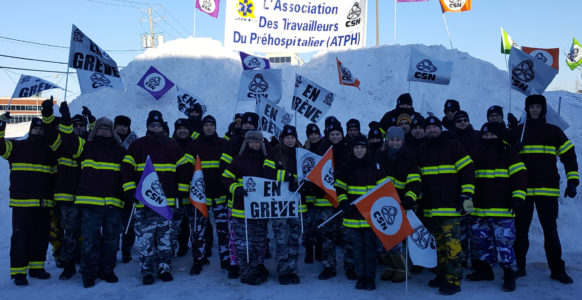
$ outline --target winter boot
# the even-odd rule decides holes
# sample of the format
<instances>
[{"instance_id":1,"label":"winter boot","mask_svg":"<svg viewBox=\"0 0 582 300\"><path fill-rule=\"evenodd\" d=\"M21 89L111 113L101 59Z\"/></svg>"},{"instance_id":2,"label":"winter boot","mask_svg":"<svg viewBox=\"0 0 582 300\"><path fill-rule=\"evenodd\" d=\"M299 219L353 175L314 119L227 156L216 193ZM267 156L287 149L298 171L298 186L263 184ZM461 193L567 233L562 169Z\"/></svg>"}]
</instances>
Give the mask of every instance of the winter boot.
<instances>
[{"instance_id":1,"label":"winter boot","mask_svg":"<svg viewBox=\"0 0 582 300\"><path fill-rule=\"evenodd\" d=\"M60 274L59 279L62 280L66 280L71 278L76 272L75 262L71 260L72 261L67 261L67 262L62 273Z\"/></svg>"},{"instance_id":2,"label":"winter boot","mask_svg":"<svg viewBox=\"0 0 582 300\"><path fill-rule=\"evenodd\" d=\"M179 247L179 248L176 255L178 257L182 257L186 255L189 249L187 245L181 244Z\"/></svg>"},{"instance_id":3,"label":"winter boot","mask_svg":"<svg viewBox=\"0 0 582 300\"><path fill-rule=\"evenodd\" d=\"M262 283L262 279L259 276L259 274L255 274L247 277L241 277L240 282L246 284L253 286L256 286L261 284Z\"/></svg>"},{"instance_id":4,"label":"winter boot","mask_svg":"<svg viewBox=\"0 0 582 300\"><path fill-rule=\"evenodd\" d=\"M518 260L517 266L517 270L515 273L516 278L523 277L527 276L526 268L525 266L525 262L521 262L521 264Z\"/></svg>"},{"instance_id":5,"label":"winter boot","mask_svg":"<svg viewBox=\"0 0 582 300\"><path fill-rule=\"evenodd\" d=\"M166 282L173 281L173 277L171 273L170 274L169 270L158 275L158 278L164 282Z\"/></svg>"},{"instance_id":6,"label":"winter boot","mask_svg":"<svg viewBox=\"0 0 582 300\"><path fill-rule=\"evenodd\" d=\"M314 259L314 248L312 243L310 242L306 242L305 244L305 248L306 252L304 261L306 264L310 264L313 263Z\"/></svg>"},{"instance_id":7,"label":"winter boot","mask_svg":"<svg viewBox=\"0 0 582 300\"><path fill-rule=\"evenodd\" d=\"M85 288L89 288L95 286L95 279L83 279L83 287Z\"/></svg>"},{"instance_id":8,"label":"winter boot","mask_svg":"<svg viewBox=\"0 0 582 300\"><path fill-rule=\"evenodd\" d=\"M404 254L387 254L391 256L391 260L394 265L394 273L391 279L392 282L397 283L404 282L408 276L409 279L410 277L410 273L409 271L407 275L405 262L405 258Z\"/></svg>"},{"instance_id":9,"label":"winter boot","mask_svg":"<svg viewBox=\"0 0 582 300\"><path fill-rule=\"evenodd\" d=\"M322 259L322 243L320 242L316 242L315 245L314 257L316 261L321 261Z\"/></svg>"},{"instance_id":10,"label":"winter boot","mask_svg":"<svg viewBox=\"0 0 582 300\"><path fill-rule=\"evenodd\" d=\"M345 270L345 272L346 278L350 280L354 280L358 279L358 278L355 272L355 268L353 267L347 267Z\"/></svg>"},{"instance_id":11,"label":"winter boot","mask_svg":"<svg viewBox=\"0 0 582 300\"><path fill-rule=\"evenodd\" d=\"M437 288L441 287L442 284L446 282L445 277L441 275L437 275L434 279L430 280L429 280L428 284L430 287L434 287Z\"/></svg>"},{"instance_id":12,"label":"winter boot","mask_svg":"<svg viewBox=\"0 0 582 300\"><path fill-rule=\"evenodd\" d=\"M115 283L119 281L118 278L114 272L113 271L108 273L102 273L98 275L99 279L103 280L109 283Z\"/></svg>"},{"instance_id":13,"label":"winter boot","mask_svg":"<svg viewBox=\"0 0 582 300\"><path fill-rule=\"evenodd\" d=\"M327 267L318 275L318 279L321 280L326 280L336 276L337 275L336 270L336 269L331 267Z\"/></svg>"},{"instance_id":14,"label":"winter boot","mask_svg":"<svg viewBox=\"0 0 582 300\"><path fill-rule=\"evenodd\" d=\"M28 285L28 281L25 274L15 274L17 275L13 275L12 277L16 286L26 286Z\"/></svg>"},{"instance_id":15,"label":"winter boot","mask_svg":"<svg viewBox=\"0 0 582 300\"><path fill-rule=\"evenodd\" d=\"M386 267L386 269L381 276L381 280L386 281L387 281L391 280L395 273L394 263L392 262L392 258L390 254L389 253L385 253L379 256Z\"/></svg>"},{"instance_id":16,"label":"winter boot","mask_svg":"<svg viewBox=\"0 0 582 300\"><path fill-rule=\"evenodd\" d=\"M43 268L39 269L29 269L29 275L31 278L35 278L45 280L43 279L48 279L51 277L50 273L46 272L47 271Z\"/></svg>"},{"instance_id":17,"label":"winter boot","mask_svg":"<svg viewBox=\"0 0 582 300\"><path fill-rule=\"evenodd\" d=\"M453 295L461 291L461 287L456 285L449 282L444 282L440 288L439 289L439 293L442 295Z\"/></svg>"},{"instance_id":18,"label":"winter boot","mask_svg":"<svg viewBox=\"0 0 582 300\"><path fill-rule=\"evenodd\" d=\"M293 272L289 273L289 274L291 281L292 284L299 284L300 282L300 280L297 274Z\"/></svg>"},{"instance_id":19,"label":"winter boot","mask_svg":"<svg viewBox=\"0 0 582 300\"><path fill-rule=\"evenodd\" d=\"M477 271L466 276L466 279L470 281L490 281L494 280L494 274L491 266L485 262L481 262L478 266L478 267Z\"/></svg>"},{"instance_id":20,"label":"winter boot","mask_svg":"<svg viewBox=\"0 0 582 300\"><path fill-rule=\"evenodd\" d=\"M375 278L373 277L368 277L366 283L365 289L368 290L375 290L376 288L375 282Z\"/></svg>"},{"instance_id":21,"label":"winter boot","mask_svg":"<svg viewBox=\"0 0 582 300\"><path fill-rule=\"evenodd\" d=\"M224 260L220 262L221 268L222 269L229 269L230 265L230 262L228 260Z\"/></svg>"},{"instance_id":22,"label":"winter boot","mask_svg":"<svg viewBox=\"0 0 582 300\"><path fill-rule=\"evenodd\" d=\"M239 266L236 266L230 265L228 269L228 279L235 279L239 277Z\"/></svg>"},{"instance_id":23,"label":"winter boot","mask_svg":"<svg viewBox=\"0 0 582 300\"><path fill-rule=\"evenodd\" d=\"M362 290L365 289L366 285L367 278L363 277L361 277L357 279L356 285L356 289Z\"/></svg>"},{"instance_id":24,"label":"winter boot","mask_svg":"<svg viewBox=\"0 0 582 300\"><path fill-rule=\"evenodd\" d=\"M515 276L514 272L509 268L505 268L503 269L504 273L504 280L502 288L503 288L503 291L508 292L514 291L516 289Z\"/></svg>"},{"instance_id":25,"label":"winter boot","mask_svg":"<svg viewBox=\"0 0 582 300\"><path fill-rule=\"evenodd\" d=\"M260 276L265 278L265 279L269 277L270 273L267 268L266 268L264 264L259 264L258 267L258 271Z\"/></svg>"},{"instance_id":26,"label":"winter boot","mask_svg":"<svg viewBox=\"0 0 582 300\"><path fill-rule=\"evenodd\" d=\"M279 282L282 285L288 285L292 284L292 281L290 277L290 274L282 274L278 276Z\"/></svg>"},{"instance_id":27,"label":"winter boot","mask_svg":"<svg viewBox=\"0 0 582 300\"><path fill-rule=\"evenodd\" d=\"M190 275L198 275L201 273L203 266L202 268L202 263L199 261L194 261L190 271Z\"/></svg>"},{"instance_id":28,"label":"winter boot","mask_svg":"<svg viewBox=\"0 0 582 300\"><path fill-rule=\"evenodd\" d=\"M564 271L560 272L552 272L551 274L551 278L556 280L564 284L571 284L573 283L573 279Z\"/></svg>"},{"instance_id":29,"label":"winter boot","mask_svg":"<svg viewBox=\"0 0 582 300\"><path fill-rule=\"evenodd\" d=\"M125 263L129 263L132 259L131 252L129 251L122 251L122 262Z\"/></svg>"},{"instance_id":30,"label":"winter boot","mask_svg":"<svg viewBox=\"0 0 582 300\"><path fill-rule=\"evenodd\" d=\"M151 274L147 274L149 275L145 275L142 280L143 285L152 285L154 282L154 276Z\"/></svg>"}]
</instances>

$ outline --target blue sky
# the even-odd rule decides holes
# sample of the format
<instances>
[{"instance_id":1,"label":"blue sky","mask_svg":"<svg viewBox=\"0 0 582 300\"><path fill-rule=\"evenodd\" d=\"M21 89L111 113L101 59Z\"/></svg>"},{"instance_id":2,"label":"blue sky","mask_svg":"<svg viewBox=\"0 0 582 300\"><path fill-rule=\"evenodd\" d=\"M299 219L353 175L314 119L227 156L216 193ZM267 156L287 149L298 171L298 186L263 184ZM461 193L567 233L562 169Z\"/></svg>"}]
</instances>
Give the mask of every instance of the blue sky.
<instances>
[{"instance_id":1,"label":"blue sky","mask_svg":"<svg viewBox=\"0 0 582 300\"><path fill-rule=\"evenodd\" d=\"M140 18L146 21L148 2L128 0L60 0L48 1L32 0L28 1L4 1L0 20L0 66L65 71L67 65L13 59L1 56L5 55L64 62L68 59L68 49L34 45L5 39L9 38L67 47L70 39L71 24L75 24L105 50L133 50L129 51L107 51L121 67L127 64L141 51L140 35L150 30L147 22L140 22ZM530 0L526 1L508 0L473 0L472 11L460 13L447 13L446 17L455 48L492 63L499 68L505 70L505 57L500 52L500 25L504 28L518 44L532 47L549 48L560 47L560 71L548 90L561 89L575 91L576 79L580 79L580 71L570 71L565 62L564 52L569 51L573 35L582 40L582 27L578 26L580 0ZM397 4L397 44L443 45L450 48L438 0L426 2ZM173 0L151 3L155 18L165 17L165 21L158 21L155 31L164 33L167 40L191 36L193 28L195 0ZM196 15L196 37L207 37L223 41L225 8L226 0L222 0L218 20L198 11ZM21 73L39 76L65 87L65 75L0 69L0 96L10 96ZM380 45L394 44L394 0L379 0ZM375 21L376 0L368 0L368 12L367 47L375 46ZM76 76L69 76L69 88L75 96L79 90ZM310 54L302 56L308 59Z\"/></svg>"}]
</instances>

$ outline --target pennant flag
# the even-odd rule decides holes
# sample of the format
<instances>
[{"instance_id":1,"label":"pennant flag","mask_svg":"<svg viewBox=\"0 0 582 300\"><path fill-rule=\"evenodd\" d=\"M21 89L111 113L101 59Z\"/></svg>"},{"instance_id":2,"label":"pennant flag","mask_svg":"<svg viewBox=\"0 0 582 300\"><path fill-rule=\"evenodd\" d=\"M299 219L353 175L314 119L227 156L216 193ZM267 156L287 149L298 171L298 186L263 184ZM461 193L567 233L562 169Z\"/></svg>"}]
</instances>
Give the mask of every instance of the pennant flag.
<instances>
[{"instance_id":1,"label":"pennant flag","mask_svg":"<svg viewBox=\"0 0 582 300\"><path fill-rule=\"evenodd\" d=\"M448 12L458 12L467 11L471 10L471 0L440 0L441 7L443 13Z\"/></svg>"},{"instance_id":2,"label":"pennant flag","mask_svg":"<svg viewBox=\"0 0 582 300\"><path fill-rule=\"evenodd\" d=\"M526 95L537 94L542 94L553 79L557 75L558 71L539 60L517 48L512 48L508 63L509 71L511 75L511 82L512 88Z\"/></svg>"},{"instance_id":3,"label":"pennant flag","mask_svg":"<svg viewBox=\"0 0 582 300\"><path fill-rule=\"evenodd\" d=\"M507 33L501 26L501 53L508 54L510 54L511 48L514 47L520 49L521 49L518 45Z\"/></svg>"},{"instance_id":4,"label":"pennant flag","mask_svg":"<svg viewBox=\"0 0 582 300\"><path fill-rule=\"evenodd\" d=\"M329 200L333 207L337 207L338 205L337 196L334 184L335 180L334 175L334 169L333 150L331 146L327 151L322 157L319 161L307 175L307 179L319 187L324 190L328 197L325 198Z\"/></svg>"},{"instance_id":5,"label":"pennant flag","mask_svg":"<svg viewBox=\"0 0 582 300\"><path fill-rule=\"evenodd\" d=\"M76 69L80 87L83 94L91 93L102 88L110 88L121 91L125 90L116 62L103 50L74 25L72 25L72 31L70 45L69 61L68 63L69 67Z\"/></svg>"},{"instance_id":6,"label":"pennant flag","mask_svg":"<svg viewBox=\"0 0 582 300\"><path fill-rule=\"evenodd\" d=\"M437 255L435 238L421 222L412 210L407 210L406 213L411 226L414 231L407 239L407 247L413 264L427 268L432 268L437 266Z\"/></svg>"},{"instance_id":7,"label":"pennant flag","mask_svg":"<svg viewBox=\"0 0 582 300\"><path fill-rule=\"evenodd\" d=\"M339 82L341 85L345 85L357 87L359 90L360 81L356 78L353 77L351 72L346 66L341 63L337 57L336 56L337 66L338 72Z\"/></svg>"},{"instance_id":8,"label":"pennant flag","mask_svg":"<svg viewBox=\"0 0 582 300\"><path fill-rule=\"evenodd\" d=\"M196 8L200 10L201 11L206 13L212 17L216 18L218 17L219 9L219 4L220 0L196 0Z\"/></svg>"},{"instance_id":9,"label":"pennant flag","mask_svg":"<svg viewBox=\"0 0 582 300\"><path fill-rule=\"evenodd\" d=\"M240 56L242 65L244 70L263 69L270 69L270 64L269 59L265 58L263 58L248 54L244 52L241 51L239 52Z\"/></svg>"},{"instance_id":10,"label":"pennant flag","mask_svg":"<svg viewBox=\"0 0 582 300\"><path fill-rule=\"evenodd\" d=\"M171 81L153 66L151 66L142 77L137 84L148 92L157 100L164 96L175 84Z\"/></svg>"},{"instance_id":11,"label":"pennant flag","mask_svg":"<svg viewBox=\"0 0 582 300\"><path fill-rule=\"evenodd\" d=\"M256 112L259 116L259 125L257 129L271 134L278 138L279 137L284 126L290 124L294 116L286 112L284 108L277 105L268 100L263 98L259 96L256 105Z\"/></svg>"},{"instance_id":12,"label":"pennant flag","mask_svg":"<svg viewBox=\"0 0 582 300\"><path fill-rule=\"evenodd\" d=\"M205 218L208 219L208 214L206 202L205 188L205 184L204 179L200 157L196 156L194 172L190 186L189 200L194 207L200 211Z\"/></svg>"},{"instance_id":13,"label":"pennant flag","mask_svg":"<svg viewBox=\"0 0 582 300\"><path fill-rule=\"evenodd\" d=\"M297 167L296 165L297 174L297 178L298 182L305 180L307 175L313 170L318 161L320 161L322 157L304 148L296 147L296 159Z\"/></svg>"},{"instance_id":14,"label":"pennant flag","mask_svg":"<svg viewBox=\"0 0 582 300\"><path fill-rule=\"evenodd\" d=\"M418 81L435 84L448 85L451 78L453 62L447 62L434 59L423 53L413 48L411 48L410 62L408 76L408 81Z\"/></svg>"},{"instance_id":15,"label":"pennant flag","mask_svg":"<svg viewBox=\"0 0 582 300\"><path fill-rule=\"evenodd\" d=\"M279 103L282 96L282 73L281 69L265 69L263 70L244 70L241 76L239 86L238 101L255 101L261 97L265 98L274 103Z\"/></svg>"},{"instance_id":16,"label":"pennant flag","mask_svg":"<svg viewBox=\"0 0 582 300\"><path fill-rule=\"evenodd\" d=\"M559 71L559 48L551 48L547 49L526 47L524 45L521 50L539 60L543 62L549 66Z\"/></svg>"},{"instance_id":17,"label":"pennant flag","mask_svg":"<svg viewBox=\"0 0 582 300\"><path fill-rule=\"evenodd\" d=\"M193 109L195 104L197 103L201 105L204 116L207 111L207 107L198 97L191 93L185 90L180 88L176 85L177 100L178 108L185 116L189 117L189 111Z\"/></svg>"},{"instance_id":18,"label":"pennant flag","mask_svg":"<svg viewBox=\"0 0 582 300\"><path fill-rule=\"evenodd\" d=\"M145 205L168 220L172 220L172 212L164 193L163 188L160 182L149 155L148 154L142 175L135 194L135 198L142 202Z\"/></svg>"},{"instance_id":19,"label":"pennant flag","mask_svg":"<svg viewBox=\"0 0 582 300\"><path fill-rule=\"evenodd\" d=\"M326 114L329 110L334 101L334 94L320 86L311 80L303 76L296 74L294 94L292 101L292 109L311 121L311 122L316 123L320 120L322 116Z\"/></svg>"},{"instance_id":20,"label":"pennant flag","mask_svg":"<svg viewBox=\"0 0 582 300\"><path fill-rule=\"evenodd\" d=\"M573 42L569 53L567 57L566 61L570 69L573 70L575 69L582 64L582 45L574 38L573 37Z\"/></svg>"},{"instance_id":21,"label":"pennant flag","mask_svg":"<svg viewBox=\"0 0 582 300\"><path fill-rule=\"evenodd\" d=\"M45 80L34 76L25 75L21 75L21 76L11 98L19 98L30 97L43 91L57 88L62 89L61 87Z\"/></svg>"}]
</instances>

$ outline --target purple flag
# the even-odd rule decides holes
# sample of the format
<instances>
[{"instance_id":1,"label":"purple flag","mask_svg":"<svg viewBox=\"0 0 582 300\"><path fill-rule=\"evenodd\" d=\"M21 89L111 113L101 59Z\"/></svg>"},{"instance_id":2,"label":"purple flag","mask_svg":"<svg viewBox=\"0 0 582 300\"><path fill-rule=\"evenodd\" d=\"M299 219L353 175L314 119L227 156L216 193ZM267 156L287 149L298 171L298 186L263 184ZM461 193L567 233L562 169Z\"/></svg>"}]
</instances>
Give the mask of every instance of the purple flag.
<instances>
[{"instance_id":1,"label":"purple flag","mask_svg":"<svg viewBox=\"0 0 582 300\"><path fill-rule=\"evenodd\" d=\"M206 13L212 17L216 18L218 17L219 9L219 4L220 0L196 0L196 8Z\"/></svg>"},{"instance_id":2,"label":"purple flag","mask_svg":"<svg viewBox=\"0 0 582 300\"><path fill-rule=\"evenodd\" d=\"M137 85L148 91L157 101L169 90L174 86L174 83L171 81L159 71L155 67L151 66L140 80Z\"/></svg>"},{"instance_id":3,"label":"purple flag","mask_svg":"<svg viewBox=\"0 0 582 300\"><path fill-rule=\"evenodd\" d=\"M172 220L172 214L170 206L169 206L159 179L149 155L148 154L144 169L138 186L135 194L135 198L141 201L145 205L159 214L168 220Z\"/></svg>"},{"instance_id":4,"label":"purple flag","mask_svg":"<svg viewBox=\"0 0 582 300\"><path fill-rule=\"evenodd\" d=\"M263 69L270 69L270 64L268 59L266 58L262 58L252 55L248 54L244 52L240 51L240 55L242 64L244 70Z\"/></svg>"}]
</instances>

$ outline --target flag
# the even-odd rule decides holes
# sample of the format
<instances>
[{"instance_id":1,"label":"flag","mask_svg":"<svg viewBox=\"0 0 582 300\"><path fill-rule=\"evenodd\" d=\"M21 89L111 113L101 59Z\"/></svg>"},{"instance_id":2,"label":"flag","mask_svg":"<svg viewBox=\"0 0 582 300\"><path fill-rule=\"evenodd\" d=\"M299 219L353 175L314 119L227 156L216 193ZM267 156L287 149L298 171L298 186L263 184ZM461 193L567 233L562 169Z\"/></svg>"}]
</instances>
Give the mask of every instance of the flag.
<instances>
[{"instance_id":1,"label":"flag","mask_svg":"<svg viewBox=\"0 0 582 300\"><path fill-rule=\"evenodd\" d=\"M265 58L263 58L248 54L244 52L241 51L239 52L240 56L242 65L244 70L263 69L270 69L270 64L269 59Z\"/></svg>"},{"instance_id":2,"label":"flag","mask_svg":"<svg viewBox=\"0 0 582 300\"><path fill-rule=\"evenodd\" d=\"M566 61L570 69L573 70L575 69L582 64L582 45L574 38L573 37L573 42L569 53L567 57Z\"/></svg>"},{"instance_id":3,"label":"flag","mask_svg":"<svg viewBox=\"0 0 582 300\"><path fill-rule=\"evenodd\" d=\"M179 111L186 115L186 117L189 117L189 111L193 109L195 104L197 103L201 105L203 113L201 114L205 115L207 111L207 106L196 96L190 92L180 88L176 85L177 102Z\"/></svg>"},{"instance_id":4,"label":"flag","mask_svg":"<svg viewBox=\"0 0 582 300\"><path fill-rule=\"evenodd\" d=\"M511 77L510 87L526 95L537 94L542 94L553 79L557 75L558 71L539 60L521 50L514 47L511 51L508 63L508 67Z\"/></svg>"},{"instance_id":5,"label":"flag","mask_svg":"<svg viewBox=\"0 0 582 300\"><path fill-rule=\"evenodd\" d=\"M313 81L302 75L296 74L295 81L295 85L291 108L295 111L316 124L329 110L334 101L334 94L319 85ZM352 103L348 103L349 106Z\"/></svg>"},{"instance_id":6,"label":"flag","mask_svg":"<svg viewBox=\"0 0 582 300\"><path fill-rule=\"evenodd\" d=\"M206 201L205 189L205 185L203 173L201 163L199 156L196 156L194 172L190 186L189 200L194 207L200 211L205 218L208 219L208 215Z\"/></svg>"},{"instance_id":7,"label":"flag","mask_svg":"<svg viewBox=\"0 0 582 300\"><path fill-rule=\"evenodd\" d=\"M266 132L277 137L279 137L282 131L283 127L291 123L293 119L293 115L286 112L284 108L260 96L256 103L256 112L259 117L259 125L256 129L261 131Z\"/></svg>"},{"instance_id":8,"label":"flag","mask_svg":"<svg viewBox=\"0 0 582 300\"><path fill-rule=\"evenodd\" d=\"M43 91L56 88L62 89L61 87L45 80L34 76L26 75L21 75L21 76L11 98L19 98L30 97Z\"/></svg>"},{"instance_id":9,"label":"flag","mask_svg":"<svg viewBox=\"0 0 582 300\"><path fill-rule=\"evenodd\" d=\"M102 49L74 25L72 25L72 31L70 44L69 61L68 63L69 67L76 69L80 87L83 94L94 92L102 88L110 88L121 91L125 90L116 62Z\"/></svg>"},{"instance_id":10,"label":"flag","mask_svg":"<svg viewBox=\"0 0 582 300\"><path fill-rule=\"evenodd\" d=\"M151 94L157 101L166 94L175 84L171 81L153 66L151 66L142 77L137 85L141 87Z\"/></svg>"},{"instance_id":11,"label":"flag","mask_svg":"<svg viewBox=\"0 0 582 300\"><path fill-rule=\"evenodd\" d=\"M337 57L336 56L337 66L338 72L339 82L341 85L345 85L352 86L359 88L360 81L356 78L353 77L351 72L346 66L341 63Z\"/></svg>"},{"instance_id":12,"label":"flag","mask_svg":"<svg viewBox=\"0 0 582 300\"><path fill-rule=\"evenodd\" d=\"M407 210L406 213L411 226L414 231L407 239L407 248L409 252L411 260L414 265L422 266L426 268L432 268L437 266L437 259L436 242L434 237L422 223L414 213L412 210Z\"/></svg>"},{"instance_id":13,"label":"flag","mask_svg":"<svg viewBox=\"0 0 582 300\"><path fill-rule=\"evenodd\" d=\"M467 11L471 10L471 0L440 0L441 7L443 13L448 12L456 12Z\"/></svg>"},{"instance_id":14,"label":"flag","mask_svg":"<svg viewBox=\"0 0 582 300\"><path fill-rule=\"evenodd\" d=\"M403 209L400 204L400 200L392 182L387 180L354 201L353 203L362 215L367 221L384 246L386 250L390 250L399 243L414 232Z\"/></svg>"},{"instance_id":15,"label":"flag","mask_svg":"<svg viewBox=\"0 0 582 300\"><path fill-rule=\"evenodd\" d=\"M510 54L511 48L514 47L520 49L520 48L516 42L512 39L502 27L500 27L501 29L501 53L508 54Z\"/></svg>"},{"instance_id":16,"label":"flag","mask_svg":"<svg viewBox=\"0 0 582 300\"><path fill-rule=\"evenodd\" d=\"M200 10L201 11L206 13L212 17L216 18L218 17L219 9L219 4L220 0L196 0L196 8Z\"/></svg>"},{"instance_id":17,"label":"flag","mask_svg":"<svg viewBox=\"0 0 582 300\"><path fill-rule=\"evenodd\" d=\"M334 176L334 169L333 150L331 146L307 176L307 179L325 191L325 192L328 197L325 198L329 200L333 207L337 207L338 205L337 196L334 184L335 181Z\"/></svg>"},{"instance_id":18,"label":"flag","mask_svg":"<svg viewBox=\"0 0 582 300\"><path fill-rule=\"evenodd\" d=\"M282 96L282 69L268 69L260 70L245 70L243 71L240 79L238 97L238 101L256 101L260 97L265 98L274 103L279 103Z\"/></svg>"},{"instance_id":19,"label":"flag","mask_svg":"<svg viewBox=\"0 0 582 300\"><path fill-rule=\"evenodd\" d=\"M559 48L551 48L547 49L526 47L525 46L520 49L526 53L543 62L549 66L559 71Z\"/></svg>"},{"instance_id":20,"label":"flag","mask_svg":"<svg viewBox=\"0 0 582 300\"><path fill-rule=\"evenodd\" d=\"M305 180L307 175L314 168L318 161L320 161L322 157L306 149L300 147L296 147L296 162L297 178L298 182Z\"/></svg>"},{"instance_id":21,"label":"flag","mask_svg":"<svg viewBox=\"0 0 582 300\"><path fill-rule=\"evenodd\" d=\"M170 206L169 206L163 190L162 186L149 155L148 154L142 175L135 194L135 198L142 202L145 205L168 220L172 220L172 214Z\"/></svg>"},{"instance_id":22,"label":"flag","mask_svg":"<svg viewBox=\"0 0 582 300\"><path fill-rule=\"evenodd\" d=\"M425 54L411 47L409 69L407 81L418 81L435 84L448 85L451 79L453 62L442 61L432 58Z\"/></svg>"}]
</instances>

